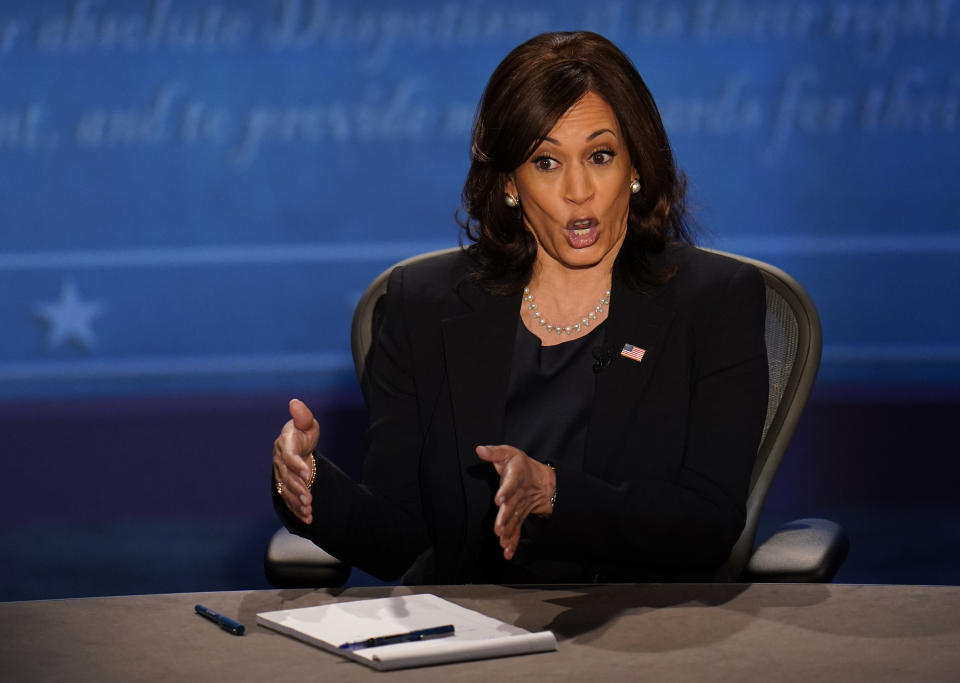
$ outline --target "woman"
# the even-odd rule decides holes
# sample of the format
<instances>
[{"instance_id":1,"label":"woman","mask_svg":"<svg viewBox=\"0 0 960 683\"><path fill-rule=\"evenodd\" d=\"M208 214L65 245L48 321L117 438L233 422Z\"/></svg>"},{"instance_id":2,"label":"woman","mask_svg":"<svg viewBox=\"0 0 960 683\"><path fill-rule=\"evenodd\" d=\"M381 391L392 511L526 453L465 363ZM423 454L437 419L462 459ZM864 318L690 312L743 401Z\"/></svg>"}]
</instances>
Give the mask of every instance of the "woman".
<instances>
[{"instance_id":1,"label":"woman","mask_svg":"<svg viewBox=\"0 0 960 683\"><path fill-rule=\"evenodd\" d=\"M765 412L767 381L763 338L764 290L760 274L752 267L689 247L683 208L684 190L653 98L628 58L603 37L585 32L539 35L513 50L495 70L481 100L472 137L472 163L463 192L467 235L474 243L461 252L394 270L389 281L384 318L363 383L371 421L362 486L355 484L321 455L313 455L319 428L306 406L295 399L290 405L291 418L274 444L274 501L286 525L339 558L386 580L403 576L411 583L624 581L709 578L724 561L742 529L748 484Z\"/></svg>"}]
</instances>

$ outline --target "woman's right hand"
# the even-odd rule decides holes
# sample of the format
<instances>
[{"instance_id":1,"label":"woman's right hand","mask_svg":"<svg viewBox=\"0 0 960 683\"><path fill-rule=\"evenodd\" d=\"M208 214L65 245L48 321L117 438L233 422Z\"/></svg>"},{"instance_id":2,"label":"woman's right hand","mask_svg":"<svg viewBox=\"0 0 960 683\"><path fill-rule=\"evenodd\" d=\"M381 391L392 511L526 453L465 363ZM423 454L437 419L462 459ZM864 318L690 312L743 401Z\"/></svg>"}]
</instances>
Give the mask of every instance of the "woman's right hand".
<instances>
[{"instance_id":1,"label":"woman's right hand","mask_svg":"<svg viewBox=\"0 0 960 683\"><path fill-rule=\"evenodd\" d=\"M308 407L298 399L292 399L289 404L290 419L284 426L273 447L273 463L274 485L282 484L281 496L289 510L299 519L307 524L312 524L312 495L307 485L311 478L311 469L308 457L315 449L319 436L319 426Z\"/></svg>"}]
</instances>

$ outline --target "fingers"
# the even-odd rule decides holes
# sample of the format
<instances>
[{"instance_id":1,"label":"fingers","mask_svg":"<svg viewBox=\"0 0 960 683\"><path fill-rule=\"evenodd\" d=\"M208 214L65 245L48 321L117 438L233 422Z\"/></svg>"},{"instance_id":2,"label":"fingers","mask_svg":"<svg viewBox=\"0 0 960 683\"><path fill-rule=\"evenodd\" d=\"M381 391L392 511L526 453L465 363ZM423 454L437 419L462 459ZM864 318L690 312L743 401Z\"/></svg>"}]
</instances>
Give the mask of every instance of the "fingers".
<instances>
[{"instance_id":1,"label":"fingers","mask_svg":"<svg viewBox=\"0 0 960 683\"><path fill-rule=\"evenodd\" d=\"M523 524L530 511L527 492L522 486L527 474L529 458L520 450L511 446L482 446L477 448L478 457L493 464L501 478L500 485L493 500L499 508L494 525L494 531L498 537L506 559L510 560L515 555Z\"/></svg>"},{"instance_id":2,"label":"fingers","mask_svg":"<svg viewBox=\"0 0 960 683\"><path fill-rule=\"evenodd\" d=\"M285 425L281 433L275 441L274 452L279 454L285 466L292 470L305 481L310 481L310 470L304 457L313 451L311 447L308 451L303 433L295 427L293 420L289 420Z\"/></svg>"},{"instance_id":3,"label":"fingers","mask_svg":"<svg viewBox=\"0 0 960 683\"><path fill-rule=\"evenodd\" d=\"M529 506L523 501L516 500L501 506L499 510L495 521L494 530L497 535L501 537L507 537L515 535L520 531L524 521L529 514Z\"/></svg>"},{"instance_id":4,"label":"fingers","mask_svg":"<svg viewBox=\"0 0 960 683\"><path fill-rule=\"evenodd\" d=\"M283 484L280 488L280 496L289 510L299 519L307 524L312 524L312 499L309 493L300 492L296 485L299 479L295 477L292 481L277 476L275 471L274 481Z\"/></svg>"},{"instance_id":5,"label":"fingers","mask_svg":"<svg viewBox=\"0 0 960 683\"><path fill-rule=\"evenodd\" d=\"M477 446L475 451L479 458L494 465L494 467L498 475L502 474L503 465L503 461L502 457L499 457L492 446Z\"/></svg>"},{"instance_id":6,"label":"fingers","mask_svg":"<svg viewBox=\"0 0 960 683\"><path fill-rule=\"evenodd\" d=\"M509 561L514 557L519 543L520 535L519 529L514 535L501 538L501 545L504 549L504 558Z\"/></svg>"},{"instance_id":7,"label":"fingers","mask_svg":"<svg viewBox=\"0 0 960 683\"><path fill-rule=\"evenodd\" d=\"M300 470L302 460L297 456L291 456L297 461L292 468L284 454L280 447L278 439L274 446L273 463L273 470L275 483L282 483L280 494L289 510L302 521L308 524L312 523L312 494L307 486Z\"/></svg>"},{"instance_id":8,"label":"fingers","mask_svg":"<svg viewBox=\"0 0 960 683\"><path fill-rule=\"evenodd\" d=\"M315 421L311 411L300 399L295 398L290 400L288 406L290 414L294 421L296 427L301 431L307 432L313 425Z\"/></svg>"},{"instance_id":9,"label":"fingers","mask_svg":"<svg viewBox=\"0 0 960 683\"><path fill-rule=\"evenodd\" d=\"M475 452L482 460L493 463L498 462L503 459L499 455L498 447L482 445L476 447Z\"/></svg>"},{"instance_id":10,"label":"fingers","mask_svg":"<svg viewBox=\"0 0 960 683\"><path fill-rule=\"evenodd\" d=\"M312 495L307 487L306 481L309 481L309 472L305 481L302 476L303 472L300 469L300 463L297 463L295 467L291 467L282 454L275 451L273 460L274 470L274 476L278 482L283 482L285 490L289 490L298 497L302 496L306 498L308 503ZM298 456L293 456L295 457L299 460Z\"/></svg>"},{"instance_id":11,"label":"fingers","mask_svg":"<svg viewBox=\"0 0 960 683\"><path fill-rule=\"evenodd\" d=\"M476 447L475 452L482 460L493 463L503 463L508 461L518 455L525 455L523 451L513 446L507 445L482 445Z\"/></svg>"},{"instance_id":12,"label":"fingers","mask_svg":"<svg viewBox=\"0 0 960 683\"><path fill-rule=\"evenodd\" d=\"M485 445L476 447L475 451L480 459L493 464L498 474L502 476L504 468L512 459L518 455L524 455L523 451L512 446L506 445Z\"/></svg>"},{"instance_id":13,"label":"fingers","mask_svg":"<svg viewBox=\"0 0 960 683\"><path fill-rule=\"evenodd\" d=\"M312 524L312 503L304 503L305 497L301 495L297 496L292 489L284 485L282 491L281 497L285 504L292 514L305 524Z\"/></svg>"},{"instance_id":14,"label":"fingers","mask_svg":"<svg viewBox=\"0 0 960 683\"><path fill-rule=\"evenodd\" d=\"M511 560L519 543L522 530L522 525L529 513L518 509L511 512L509 506L502 506L498 514L498 518L495 524L495 531L498 536L500 545L504 550L504 559Z\"/></svg>"},{"instance_id":15,"label":"fingers","mask_svg":"<svg viewBox=\"0 0 960 683\"><path fill-rule=\"evenodd\" d=\"M284 429L290 428L302 435L300 455L305 456L315 449L319 438L319 426L311 411L301 400L295 398L290 400L288 407L291 417Z\"/></svg>"},{"instance_id":16,"label":"fingers","mask_svg":"<svg viewBox=\"0 0 960 683\"><path fill-rule=\"evenodd\" d=\"M315 450L319 435L319 427L308 407L298 399L292 399L289 403L290 418L273 444L273 466L275 482L281 484L281 496L289 510L302 521L308 524L312 522L312 495L307 484L311 477L311 470L305 457Z\"/></svg>"},{"instance_id":17,"label":"fingers","mask_svg":"<svg viewBox=\"0 0 960 683\"><path fill-rule=\"evenodd\" d=\"M494 500L495 504L502 506L505 502L520 494L524 476L524 468L520 464L518 460L513 463L508 463L504 465L503 472L500 472L500 485L495 495Z\"/></svg>"},{"instance_id":18,"label":"fingers","mask_svg":"<svg viewBox=\"0 0 960 683\"><path fill-rule=\"evenodd\" d=\"M309 494L298 493L296 487L285 480L279 479L275 481L283 481L281 497L289 510L299 519L307 524L312 524L312 500Z\"/></svg>"},{"instance_id":19,"label":"fingers","mask_svg":"<svg viewBox=\"0 0 960 683\"><path fill-rule=\"evenodd\" d=\"M494 496L494 503L499 507L494 524L494 531L504 549L504 557L509 560L515 554L526 518L531 514L547 515L553 510L549 502L555 485L551 468L530 458L521 450L509 445L477 446L476 453L479 458L492 464L500 477L500 485Z\"/></svg>"}]
</instances>

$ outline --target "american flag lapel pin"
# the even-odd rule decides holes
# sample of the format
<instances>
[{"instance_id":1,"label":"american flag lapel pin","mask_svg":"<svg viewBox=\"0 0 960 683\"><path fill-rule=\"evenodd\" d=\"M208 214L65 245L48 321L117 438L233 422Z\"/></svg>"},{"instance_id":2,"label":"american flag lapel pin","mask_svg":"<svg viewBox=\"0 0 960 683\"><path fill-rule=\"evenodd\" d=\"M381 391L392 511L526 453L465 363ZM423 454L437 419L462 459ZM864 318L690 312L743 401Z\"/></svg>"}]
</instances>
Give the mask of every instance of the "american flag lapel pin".
<instances>
[{"instance_id":1,"label":"american flag lapel pin","mask_svg":"<svg viewBox=\"0 0 960 683\"><path fill-rule=\"evenodd\" d=\"M632 359L637 362L641 362L645 354L645 349L625 343L619 355Z\"/></svg>"}]
</instances>

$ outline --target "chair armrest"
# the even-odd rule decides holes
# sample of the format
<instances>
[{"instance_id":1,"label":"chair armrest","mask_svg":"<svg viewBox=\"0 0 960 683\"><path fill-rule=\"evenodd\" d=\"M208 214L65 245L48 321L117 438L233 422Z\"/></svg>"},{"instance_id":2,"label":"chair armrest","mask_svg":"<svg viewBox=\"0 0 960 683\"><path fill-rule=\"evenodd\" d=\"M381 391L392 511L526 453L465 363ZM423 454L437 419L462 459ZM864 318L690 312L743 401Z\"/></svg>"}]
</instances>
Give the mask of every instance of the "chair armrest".
<instances>
[{"instance_id":1,"label":"chair armrest","mask_svg":"<svg viewBox=\"0 0 960 683\"><path fill-rule=\"evenodd\" d=\"M746 582L830 582L847 556L849 542L846 532L838 525L826 519L806 518L792 521L783 526L753 552L741 577Z\"/></svg>"},{"instance_id":2,"label":"chair armrest","mask_svg":"<svg viewBox=\"0 0 960 683\"><path fill-rule=\"evenodd\" d=\"M351 567L337 559L309 540L290 533L286 528L280 528L270 539L264 558L264 567L267 580L276 588L308 588L341 586L349 576Z\"/></svg>"}]
</instances>

